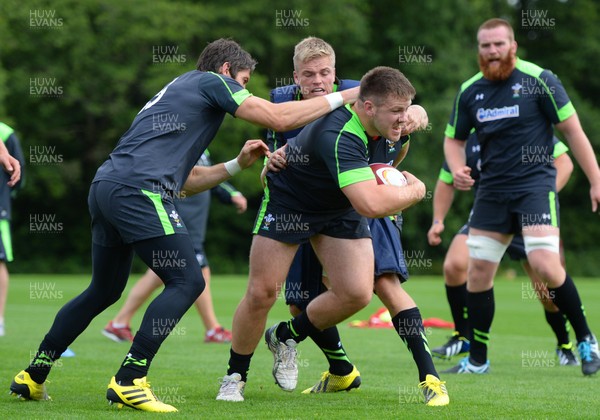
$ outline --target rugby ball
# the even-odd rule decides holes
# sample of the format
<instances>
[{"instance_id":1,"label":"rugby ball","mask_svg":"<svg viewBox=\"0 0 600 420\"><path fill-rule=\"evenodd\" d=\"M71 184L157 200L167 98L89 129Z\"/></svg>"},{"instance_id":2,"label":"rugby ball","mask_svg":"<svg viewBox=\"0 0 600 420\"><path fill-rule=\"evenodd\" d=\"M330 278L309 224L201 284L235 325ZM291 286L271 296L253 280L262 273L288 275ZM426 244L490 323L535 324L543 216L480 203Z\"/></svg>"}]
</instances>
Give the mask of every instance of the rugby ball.
<instances>
[{"instance_id":1,"label":"rugby ball","mask_svg":"<svg viewBox=\"0 0 600 420\"><path fill-rule=\"evenodd\" d=\"M407 186L407 181L405 177L399 170L392 166L387 164L379 163L375 163L370 165L378 184L400 186Z\"/></svg>"}]
</instances>

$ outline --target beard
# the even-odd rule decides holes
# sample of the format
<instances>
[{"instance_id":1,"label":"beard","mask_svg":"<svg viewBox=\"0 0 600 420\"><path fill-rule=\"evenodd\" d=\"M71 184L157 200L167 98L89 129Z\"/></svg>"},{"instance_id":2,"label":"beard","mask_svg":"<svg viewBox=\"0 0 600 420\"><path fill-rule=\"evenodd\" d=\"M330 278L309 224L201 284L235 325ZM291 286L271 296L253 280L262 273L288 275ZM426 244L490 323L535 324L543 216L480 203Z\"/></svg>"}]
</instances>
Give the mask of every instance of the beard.
<instances>
[{"instance_id":1,"label":"beard","mask_svg":"<svg viewBox=\"0 0 600 420\"><path fill-rule=\"evenodd\" d=\"M478 57L479 65L481 71L486 79L493 81L502 81L508 79L515 67L516 59L516 53L511 51L505 58L501 58L498 60L499 64L498 66L491 66L489 61L485 60L479 53Z\"/></svg>"}]
</instances>

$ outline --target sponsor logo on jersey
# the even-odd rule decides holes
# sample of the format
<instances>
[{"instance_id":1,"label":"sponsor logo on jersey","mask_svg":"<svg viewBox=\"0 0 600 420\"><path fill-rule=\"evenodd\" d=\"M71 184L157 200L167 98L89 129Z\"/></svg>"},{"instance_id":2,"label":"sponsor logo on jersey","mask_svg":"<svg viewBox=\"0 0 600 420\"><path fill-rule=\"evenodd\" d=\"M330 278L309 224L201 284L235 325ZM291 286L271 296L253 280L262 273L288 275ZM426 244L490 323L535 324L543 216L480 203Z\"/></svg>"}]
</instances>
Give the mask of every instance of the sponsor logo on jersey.
<instances>
[{"instance_id":1,"label":"sponsor logo on jersey","mask_svg":"<svg viewBox=\"0 0 600 420\"><path fill-rule=\"evenodd\" d=\"M475 100L483 100L484 98L484 94L482 93L477 93L475 96Z\"/></svg>"},{"instance_id":2,"label":"sponsor logo on jersey","mask_svg":"<svg viewBox=\"0 0 600 420\"><path fill-rule=\"evenodd\" d=\"M509 118L515 118L519 117L519 105L515 105L513 106L507 106L500 108L479 108L477 111L477 120L480 122L485 122L499 120Z\"/></svg>"}]
</instances>

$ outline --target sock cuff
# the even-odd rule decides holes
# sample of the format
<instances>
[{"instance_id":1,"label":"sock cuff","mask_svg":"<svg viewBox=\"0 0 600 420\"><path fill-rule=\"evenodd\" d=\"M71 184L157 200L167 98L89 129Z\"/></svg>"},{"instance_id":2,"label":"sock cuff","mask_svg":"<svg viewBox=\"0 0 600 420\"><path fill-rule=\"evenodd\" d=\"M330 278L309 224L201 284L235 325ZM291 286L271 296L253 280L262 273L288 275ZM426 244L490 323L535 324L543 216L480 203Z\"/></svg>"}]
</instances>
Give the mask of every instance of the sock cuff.
<instances>
[{"instance_id":1,"label":"sock cuff","mask_svg":"<svg viewBox=\"0 0 600 420\"><path fill-rule=\"evenodd\" d=\"M494 292L493 287L491 289L481 292L473 292L467 291L467 302L468 306L482 307L494 304Z\"/></svg>"}]
</instances>

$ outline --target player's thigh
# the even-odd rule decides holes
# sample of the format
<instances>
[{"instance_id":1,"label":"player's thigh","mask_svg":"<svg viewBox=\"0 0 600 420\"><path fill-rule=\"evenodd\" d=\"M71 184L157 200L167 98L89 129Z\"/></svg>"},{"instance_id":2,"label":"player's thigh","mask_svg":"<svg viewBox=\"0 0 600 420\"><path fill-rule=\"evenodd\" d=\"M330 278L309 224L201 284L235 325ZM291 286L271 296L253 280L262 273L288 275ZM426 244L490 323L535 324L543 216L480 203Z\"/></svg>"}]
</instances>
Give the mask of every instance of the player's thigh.
<instances>
[{"instance_id":1,"label":"player's thigh","mask_svg":"<svg viewBox=\"0 0 600 420\"><path fill-rule=\"evenodd\" d=\"M254 235L250 251L249 268L249 277L248 290L251 294L266 295L271 296L282 290L289 268L299 245L285 243L266 237L258 235Z\"/></svg>"},{"instance_id":2,"label":"player's thigh","mask_svg":"<svg viewBox=\"0 0 600 420\"><path fill-rule=\"evenodd\" d=\"M559 227L547 226L529 226L523 227L523 234L527 255L527 260L531 267L541 278L543 282L551 287L556 287L561 284L565 277L565 272L561 262L559 248Z\"/></svg>"},{"instance_id":3,"label":"player's thigh","mask_svg":"<svg viewBox=\"0 0 600 420\"><path fill-rule=\"evenodd\" d=\"M344 239L323 235L317 235L310 239L316 252L322 262L330 282L331 288L337 294L346 294L360 296L371 295L373 288L374 258L372 242L370 238Z\"/></svg>"}]
</instances>

